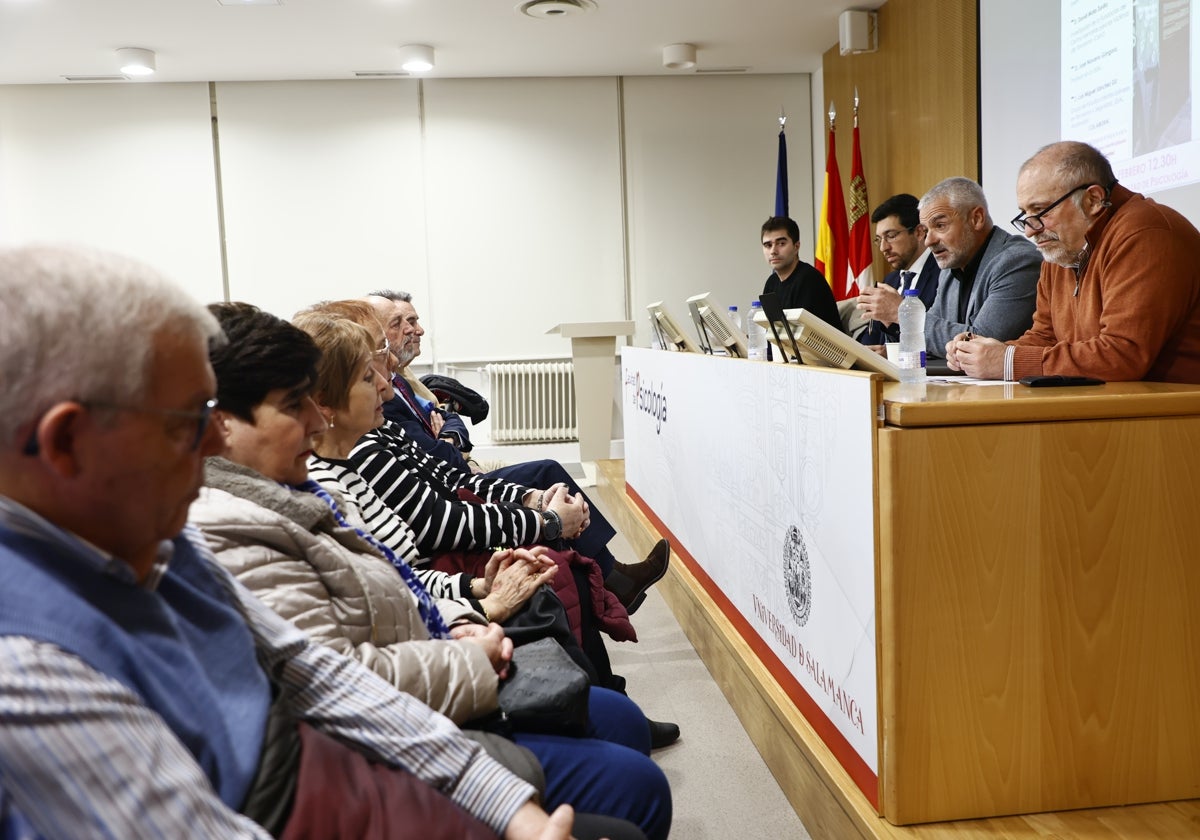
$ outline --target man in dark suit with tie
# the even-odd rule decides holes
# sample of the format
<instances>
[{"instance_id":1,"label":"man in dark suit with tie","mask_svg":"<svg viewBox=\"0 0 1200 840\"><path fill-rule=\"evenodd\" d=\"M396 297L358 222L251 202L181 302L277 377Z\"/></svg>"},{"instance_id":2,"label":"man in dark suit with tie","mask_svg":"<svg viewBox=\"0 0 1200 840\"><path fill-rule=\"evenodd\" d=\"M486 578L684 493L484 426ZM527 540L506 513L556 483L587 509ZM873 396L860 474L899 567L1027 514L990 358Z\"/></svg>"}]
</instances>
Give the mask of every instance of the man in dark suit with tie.
<instances>
[{"instance_id":1,"label":"man in dark suit with tie","mask_svg":"<svg viewBox=\"0 0 1200 840\"><path fill-rule=\"evenodd\" d=\"M925 244L941 269L936 297L927 314L925 327L927 356L944 358L948 341L963 333L978 333L1004 341L1017 338L1031 326L1036 302L1036 289L1041 267L1040 252L1024 237L1010 234L994 226L983 191L977 183L965 177L953 177L936 184L919 202L920 223L926 228Z\"/></svg>"},{"instance_id":2,"label":"man in dark suit with tie","mask_svg":"<svg viewBox=\"0 0 1200 840\"><path fill-rule=\"evenodd\" d=\"M443 461L464 470L480 471L468 454L473 447L465 423L456 413L444 411L437 406L431 393L414 377L407 376L408 367L421 352L421 340L425 333L409 293L385 291L368 295L365 299L375 310L389 339L391 350L398 363L398 373L393 377L394 399L384 403L384 412L386 419L401 426L424 450Z\"/></svg>"},{"instance_id":3,"label":"man in dark suit with tie","mask_svg":"<svg viewBox=\"0 0 1200 840\"><path fill-rule=\"evenodd\" d=\"M875 228L875 243L893 270L876 286L864 289L858 299L857 307L868 320L865 328L855 336L858 341L869 346L876 346L899 341L898 308L904 289L915 288L927 309L932 305L937 291L940 268L924 246L925 228L920 224L917 198L910 194L898 194L882 202L870 216Z\"/></svg>"}]
</instances>

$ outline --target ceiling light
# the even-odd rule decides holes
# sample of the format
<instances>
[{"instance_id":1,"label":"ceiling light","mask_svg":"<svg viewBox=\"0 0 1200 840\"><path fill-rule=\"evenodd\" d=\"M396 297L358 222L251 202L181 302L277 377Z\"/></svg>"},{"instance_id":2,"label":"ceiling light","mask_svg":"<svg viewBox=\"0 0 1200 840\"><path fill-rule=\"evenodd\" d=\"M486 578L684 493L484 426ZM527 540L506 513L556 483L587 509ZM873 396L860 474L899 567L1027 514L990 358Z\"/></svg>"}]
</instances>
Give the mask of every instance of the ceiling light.
<instances>
[{"instance_id":1,"label":"ceiling light","mask_svg":"<svg viewBox=\"0 0 1200 840\"><path fill-rule=\"evenodd\" d=\"M679 43L663 47L663 67L674 70L689 70L695 68L696 62L697 49L694 44L686 43Z\"/></svg>"},{"instance_id":2,"label":"ceiling light","mask_svg":"<svg viewBox=\"0 0 1200 840\"><path fill-rule=\"evenodd\" d=\"M434 65L434 48L427 45L407 45L399 48L402 69L411 73L419 73L426 72L432 69Z\"/></svg>"},{"instance_id":3,"label":"ceiling light","mask_svg":"<svg viewBox=\"0 0 1200 840\"><path fill-rule=\"evenodd\" d=\"M116 51L120 72L128 76L147 76L153 74L156 69L156 61L155 54L152 50L140 48L121 48Z\"/></svg>"},{"instance_id":4,"label":"ceiling light","mask_svg":"<svg viewBox=\"0 0 1200 840\"><path fill-rule=\"evenodd\" d=\"M593 10L595 6L594 0L528 0L518 4L517 8L522 14L532 17L546 19L555 19Z\"/></svg>"}]
</instances>

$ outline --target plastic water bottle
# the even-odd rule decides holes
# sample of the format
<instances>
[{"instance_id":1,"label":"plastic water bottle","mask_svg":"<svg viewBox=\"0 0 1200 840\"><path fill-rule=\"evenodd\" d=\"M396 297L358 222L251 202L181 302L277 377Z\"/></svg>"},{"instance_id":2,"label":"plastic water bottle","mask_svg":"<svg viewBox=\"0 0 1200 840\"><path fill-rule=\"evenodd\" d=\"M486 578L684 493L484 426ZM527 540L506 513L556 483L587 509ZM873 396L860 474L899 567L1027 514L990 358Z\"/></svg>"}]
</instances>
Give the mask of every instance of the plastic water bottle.
<instances>
[{"instance_id":1,"label":"plastic water bottle","mask_svg":"<svg viewBox=\"0 0 1200 840\"><path fill-rule=\"evenodd\" d=\"M919 297L917 289L906 289L898 309L898 317L900 332L899 364L902 382L923 382L926 376L925 306Z\"/></svg>"},{"instance_id":2,"label":"plastic water bottle","mask_svg":"<svg viewBox=\"0 0 1200 840\"><path fill-rule=\"evenodd\" d=\"M761 310L761 302L756 300L751 302L751 307L747 324L747 338L748 358L752 360L767 360L767 334L765 329L756 321L755 317Z\"/></svg>"},{"instance_id":3,"label":"plastic water bottle","mask_svg":"<svg viewBox=\"0 0 1200 840\"><path fill-rule=\"evenodd\" d=\"M728 317L732 327L734 334L745 338L747 334L736 305L730 305L728 308Z\"/></svg>"}]
</instances>

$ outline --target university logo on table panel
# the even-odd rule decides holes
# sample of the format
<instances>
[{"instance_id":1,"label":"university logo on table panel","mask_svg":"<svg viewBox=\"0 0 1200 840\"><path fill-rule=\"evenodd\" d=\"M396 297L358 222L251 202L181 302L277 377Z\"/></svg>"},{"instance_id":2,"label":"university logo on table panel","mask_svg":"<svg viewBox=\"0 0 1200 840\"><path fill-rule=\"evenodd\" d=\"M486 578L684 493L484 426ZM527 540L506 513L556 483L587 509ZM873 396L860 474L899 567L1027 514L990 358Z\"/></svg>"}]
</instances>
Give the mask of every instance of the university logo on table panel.
<instances>
[{"instance_id":1,"label":"university logo on table panel","mask_svg":"<svg viewBox=\"0 0 1200 840\"><path fill-rule=\"evenodd\" d=\"M789 610L798 625L802 627L808 623L812 605L812 581L807 548L799 528L793 525L786 532L782 549L783 576Z\"/></svg>"}]
</instances>

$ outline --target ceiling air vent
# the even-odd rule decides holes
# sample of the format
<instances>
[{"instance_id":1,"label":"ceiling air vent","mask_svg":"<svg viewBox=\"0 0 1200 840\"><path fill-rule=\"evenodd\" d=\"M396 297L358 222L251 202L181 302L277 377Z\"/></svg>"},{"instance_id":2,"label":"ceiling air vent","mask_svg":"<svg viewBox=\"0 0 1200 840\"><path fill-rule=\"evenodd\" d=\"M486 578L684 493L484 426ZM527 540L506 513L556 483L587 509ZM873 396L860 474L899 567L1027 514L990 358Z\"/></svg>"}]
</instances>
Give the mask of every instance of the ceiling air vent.
<instances>
[{"instance_id":1,"label":"ceiling air vent","mask_svg":"<svg viewBox=\"0 0 1200 840\"><path fill-rule=\"evenodd\" d=\"M529 0L518 5L517 9L523 14L534 18L553 19L581 14L595 9L596 5L592 0Z\"/></svg>"},{"instance_id":2,"label":"ceiling air vent","mask_svg":"<svg viewBox=\"0 0 1200 840\"><path fill-rule=\"evenodd\" d=\"M110 74L106 75L63 75L64 79L71 82L110 82L127 81L129 77L122 74Z\"/></svg>"}]
</instances>

